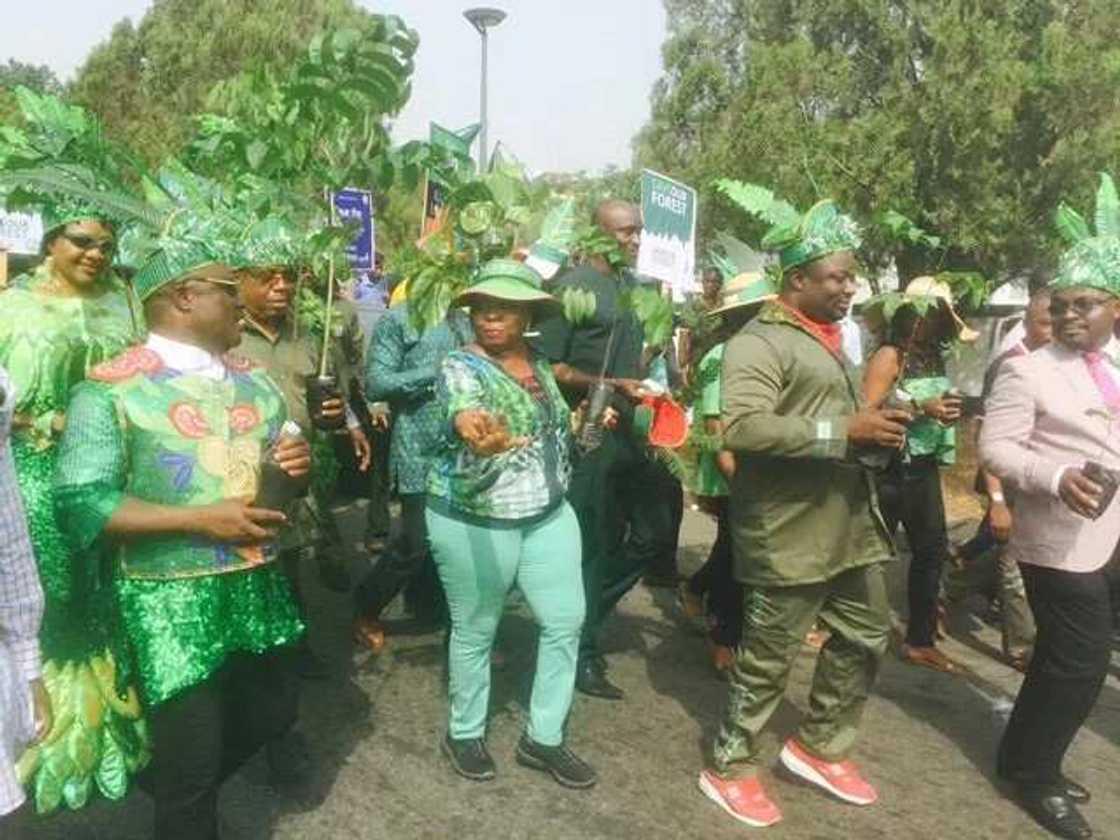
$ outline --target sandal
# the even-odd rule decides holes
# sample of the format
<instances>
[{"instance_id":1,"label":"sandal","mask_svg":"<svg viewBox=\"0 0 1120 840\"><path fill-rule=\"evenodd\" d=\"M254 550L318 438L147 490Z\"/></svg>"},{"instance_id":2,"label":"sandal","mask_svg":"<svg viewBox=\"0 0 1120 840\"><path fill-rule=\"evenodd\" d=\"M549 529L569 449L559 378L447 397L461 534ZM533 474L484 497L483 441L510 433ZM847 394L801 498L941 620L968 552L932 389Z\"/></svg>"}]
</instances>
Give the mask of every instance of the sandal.
<instances>
[{"instance_id":1,"label":"sandal","mask_svg":"<svg viewBox=\"0 0 1120 840\"><path fill-rule=\"evenodd\" d=\"M374 654L381 654L386 644L386 634L383 625L375 619L362 617L355 620L353 627L353 634L354 642L360 646L365 648Z\"/></svg>"},{"instance_id":2,"label":"sandal","mask_svg":"<svg viewBox=\"0 0 1120 840\"><path fill-rule=\"evenodd\" d=\"M905 662L918 667L922 667L942 673L957 675L964 673L965 668L933 646L925 647L916 647L904 644L900 653L900 658Z\"/></svg>"},{"instance_id":3,"label":"sandal","mask_svg":"<svg viewBox=\"0 0 1120 840\"><path fill-rule=\"evenodd\" d=\"M1021 673L1026 673L1030 662L1031 655L1027 651L1014 654L1005 654L1005 662L1013 669Z\"/></svg>"}]
</instances>

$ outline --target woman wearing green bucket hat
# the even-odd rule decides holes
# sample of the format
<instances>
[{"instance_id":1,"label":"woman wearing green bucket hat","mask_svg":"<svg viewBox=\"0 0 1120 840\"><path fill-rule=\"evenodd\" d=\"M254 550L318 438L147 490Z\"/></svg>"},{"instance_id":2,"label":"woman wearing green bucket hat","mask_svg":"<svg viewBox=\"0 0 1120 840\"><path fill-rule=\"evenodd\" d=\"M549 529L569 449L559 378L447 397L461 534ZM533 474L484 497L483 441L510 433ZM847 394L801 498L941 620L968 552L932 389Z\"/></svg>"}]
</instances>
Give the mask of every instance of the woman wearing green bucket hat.
<instances>
[{"instance_id":1,"label":"woman wearing green bucket hat","mask_svg":"<svg viewBox=\"0 0 1120 840\"><path fill-rule=\"evenodd\" d=\"M494 763L485 747L491 649L508 590L517 583L541 627L528 726L517 747L517 762L547 772L566 787L585 788L596 784L596 773L564 744L564 728L574 689L578 645L585 609L581 570L581 542L578 521L565 498L570 474L571 414L547 362L530 351L523 336L532 319L560 304L541 289L541 280L533 270L513 260L495 260L484 266L476 283L454 301L469 308L476 341L444 358L437 392L446 422L445 441L429 473L427 523L432 552L447 595L451 624L449 649L450 721L441 749L458 774L480 782L495 777Z\"/></svg>"}]
</instances>

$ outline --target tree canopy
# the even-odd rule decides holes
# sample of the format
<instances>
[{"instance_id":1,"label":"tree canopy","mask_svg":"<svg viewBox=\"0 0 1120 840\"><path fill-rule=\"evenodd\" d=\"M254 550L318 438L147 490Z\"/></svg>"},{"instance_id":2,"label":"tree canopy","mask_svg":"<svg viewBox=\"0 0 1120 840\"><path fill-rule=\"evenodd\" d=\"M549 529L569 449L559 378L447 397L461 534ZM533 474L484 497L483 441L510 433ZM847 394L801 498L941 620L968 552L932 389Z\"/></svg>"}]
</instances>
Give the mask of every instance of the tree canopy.
<instances>
[{"instance_id":1,"label":"tree canopy","mask_svg":"<svg viewBox=\"0 0 1120 840\"><path fill-rule=\"evenodd\" d=\"M23 86L37 93L58 94L62 92L62 85L53 71L46 65L32 65L9 58L7 63L0 66L0 124L9 123L18 118L20 111L14 92L15 88Z\"/></svg>"},{"instance_id":2,"label":"tree canopy","mask_svg":"<svg viewBox=\"0 0 1120 840\"><path fill-rule=\"evenodd\" d=\"M135 27L127 18L116 25L108 41L95 48L80 68L70 88L70 99L100 114L108 132L155 162L179 151L194 132L194 116L205 110L208 94L215 85L253 66L279 72L304 52L313 35L330 28L363 28L372 16L350 0L157 0Z\"/></svg>"},{"instance_id":3,"label":"tree canopy","mask_svg":"<svg viewBox=\"0 0 1120 840\"><path fill-rule=\"evenodd\" d=\"M944 243L900 242L885 223L872 226L868 250L874 261L896 256L902 277L940 268L977 269L993 277L1045 274L1060 246L1051 221L1060 199L1086 204L1101 170L1115 169L1120 151L1120 46L1113 36L1120 24L1120 5L1104 0L744 0L665 0L671 30L663 51L665 74L654 89L652 116L636 141L639 162L696 185L701 190L703 230L729 229L757 244L760 228L715 193L713 180L722 176L765 184L801 207L827 195L868 221L887 210L903 215Z\"/></svg>"}]
</instances>

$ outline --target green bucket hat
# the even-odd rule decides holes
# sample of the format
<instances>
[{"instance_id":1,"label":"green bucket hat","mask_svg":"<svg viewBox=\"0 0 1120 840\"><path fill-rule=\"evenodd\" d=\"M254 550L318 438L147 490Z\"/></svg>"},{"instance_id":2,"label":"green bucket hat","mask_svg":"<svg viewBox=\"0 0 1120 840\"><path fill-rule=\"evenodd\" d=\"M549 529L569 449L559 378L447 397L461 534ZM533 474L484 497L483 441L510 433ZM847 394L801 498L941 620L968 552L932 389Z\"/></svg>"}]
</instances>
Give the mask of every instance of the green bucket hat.
<instances>
[{"instance_id":1,"label":"green bucket hat","mask_svg":"<svg viewBox=\"0 0 1120 840\"><path fill-rule=\"evenodd\" d=\"M824 200L814 205L795 222L776 225L764 237L761 244L764 249L778 254L781 271L785 272L836 252L857 250L862 243L859 227L851 217L843 214L832 200Z\"/></svg>"},{"instance_id":2,"label":"green bucket hat","mask_svg":"<svg viewBox=\"0 0 1120 840\"><path fill-rule=\"evenodd\" d=\"M762 272L747 272L737 276L727 283L720 306L706 313L706 317L715 317L728 313L747 309L751 307L758 308L777 297L777 291L770 277Z\"/></svg>"},{"instance_id":3,"label":"green bucket hat","mask_svg":"<svg viewBox=\"0 0 1120 840\"><path fill-rule=\"evenodd\" d=\"M503 258L491 260L483 266L475 282L455 298L454 305L469 307L474 298L484 297L526 304L538 312L558 310L562 304L554 297L543 291L540 275L529 267L513 259Z\"/></svg>"}]
</instances>

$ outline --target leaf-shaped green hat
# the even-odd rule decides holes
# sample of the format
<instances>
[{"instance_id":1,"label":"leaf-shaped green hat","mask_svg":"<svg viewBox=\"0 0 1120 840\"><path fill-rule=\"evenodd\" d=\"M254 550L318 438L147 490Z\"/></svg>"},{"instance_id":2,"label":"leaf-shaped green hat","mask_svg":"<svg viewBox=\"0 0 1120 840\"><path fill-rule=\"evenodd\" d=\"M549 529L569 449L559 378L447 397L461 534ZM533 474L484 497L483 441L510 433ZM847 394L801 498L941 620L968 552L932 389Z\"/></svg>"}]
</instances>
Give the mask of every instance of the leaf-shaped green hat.
<instances>
[{"instance_id":1,"label":"leaf-shaped green hat","mask_svg":"<svg viewBox=\"0 0 1120 840\"><path fill-rule=\"evenodd\" d=\"M305 257L305 242L296 227L286 219L273 215L253 223L247 230L240 244L234 268L294 267L303 264Z\"/></svg>"},{"instance_id":2,"label":"leaf-shaped green hat","mask_svg":"<svg viewBox=\"0 0 1120 840\"><path fill-rule=\"evenodd\" d=\"M859 249L861 242L859 227L854 220L842 213L832 200L824 200L814 205L794 224L779 224L772 228L764 237L761 244L764 249L778 253L781 270L784 272L834 253Z\"/></svg>"},{"instance_id":3,"label":"leaf-shaped green hat","mask_svg":"<svg viewBox=\"0 0 1120 840\"><path fill-rule=\"evenodd\" d=\"M245 213L234 205L227 194L215 183L195 173L174 159L168 162L160 172L158 181L147 184L149 203L162 220L158 226L135 227L122 241L122 251L139 267L133 279L133 286L139 298L145 300L170 283L206 268L210 277L229 279L232 267L244 261L240 253L244 232L248 227Z\"/></svg>"},{"instance_id":4,"label":"leaf-shaped green hat","mask_svg":"<svg viewBox=\"0 0 1120 840\"><path fill-rule=\"evenodd\" d=\"M1093 232L1084 218L1064 202L1059 206L1055 219L1058 230L1072 246L1061 257L1056 277L1050 288L1068 288L1081 287L1098 289L1120 297L1120 199L1114 181L1108 173L1101 173L1097 197Z\"/></svg>"},{"instance_id":5,"label":"leaf-shaped green hat","mask_svg":"<svg viewBox=\"0 0 1120 840\"><path fill-rule=\"evenodd\" d=\"M763 249L778 254L781 272L784 272L836 252L855 250L861 246L860 228L851 217L843 214L832 200L822 200L802 214L791 204L775 197L772 191L758 185L720 178L715 186L748 213L773 225L761 242Z\"/></svg>"}]
</instances>

